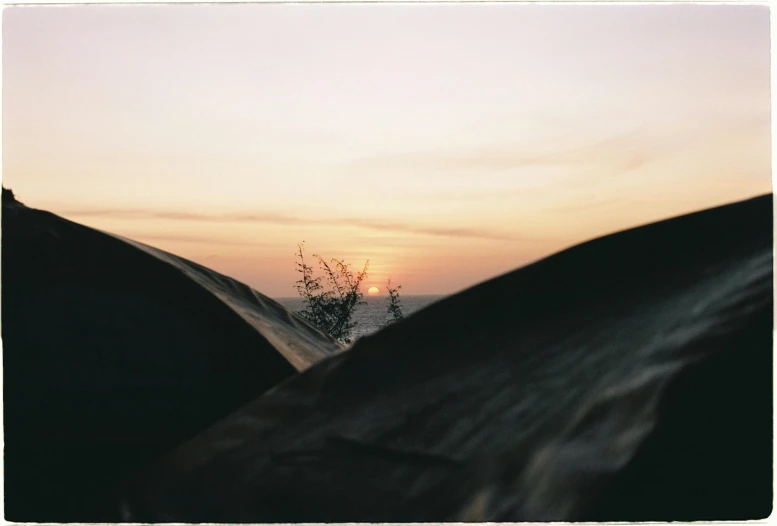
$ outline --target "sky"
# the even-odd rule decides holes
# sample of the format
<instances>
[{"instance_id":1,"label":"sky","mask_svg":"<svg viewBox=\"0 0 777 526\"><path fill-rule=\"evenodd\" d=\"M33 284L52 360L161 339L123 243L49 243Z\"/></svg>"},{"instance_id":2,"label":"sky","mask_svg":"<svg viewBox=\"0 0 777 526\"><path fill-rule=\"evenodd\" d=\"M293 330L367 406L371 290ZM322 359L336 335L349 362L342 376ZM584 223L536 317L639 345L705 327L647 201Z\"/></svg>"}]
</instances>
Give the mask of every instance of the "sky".
<instances>
[{"instance_id":1,"label":"sky","mask_svg":"<svg viewBox=\"0 0 777 526\"><path fill-rule=\"evenodd\" d=\"M27 205L173 252L244 282L272 297L295 296L294 252L303 240L306 254L342 258L358 267L370 260L367 286L384 287L389 276L407 294L449 294L599 235L771 191L769 8L743 5L316 4L239 4L233 5L27 6L3 10L3 182Z\"/></svg>"}]
</instances>

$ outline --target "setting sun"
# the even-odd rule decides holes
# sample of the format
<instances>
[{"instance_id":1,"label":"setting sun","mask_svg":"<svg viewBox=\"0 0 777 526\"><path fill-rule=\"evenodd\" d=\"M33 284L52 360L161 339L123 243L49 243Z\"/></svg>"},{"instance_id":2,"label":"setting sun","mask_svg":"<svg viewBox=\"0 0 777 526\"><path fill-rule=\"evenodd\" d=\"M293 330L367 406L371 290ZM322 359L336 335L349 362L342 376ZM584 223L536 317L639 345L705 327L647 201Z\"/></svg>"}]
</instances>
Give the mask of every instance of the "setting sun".
<instances>
[{"instance_id":1,"label":"setting sun","mask_svg":"<svg viewBox=\"0 0 777 526\"><path fill-rule=\"evenodd\" d=\"M368 295L371 296L378 296L380 293L379 289L377 287L373 286L368 289Z\"/></svg>"}]
</instances>

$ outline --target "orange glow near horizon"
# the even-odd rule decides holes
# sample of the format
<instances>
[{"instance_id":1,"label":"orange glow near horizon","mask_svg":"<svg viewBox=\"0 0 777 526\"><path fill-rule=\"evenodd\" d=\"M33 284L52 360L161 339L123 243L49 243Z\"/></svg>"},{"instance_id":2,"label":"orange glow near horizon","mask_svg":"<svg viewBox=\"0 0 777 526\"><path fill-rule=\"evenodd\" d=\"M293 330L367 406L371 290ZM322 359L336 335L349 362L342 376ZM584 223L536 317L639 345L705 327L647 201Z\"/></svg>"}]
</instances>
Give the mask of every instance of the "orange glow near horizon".
<instances>
[{"instance_id":1,"label":"orange glow near horizon","mask_svg":"<svg viewBox=\"0 0 777 526\"><path fill-rule=\"evenodd\" d=\"M233 277L272 297L295 296L295 246L305 239L306 254L343 259L357 269L369 259L368 283L402 285L402 294L450 294L574 244L614 231L771 191L769 7L740 5L330 4L237 4L231 5L38 6L5 8L3 25L3 182L27 205L173 252Z\"/></svg>"},{"instance_id":2,"label":"orange glow near horizon","mask_svg":"<svg viewBox=\"0 0 777 526\"><path fill-rule=\"evenodd\" d=\"M373 286L368 289L368 295L371 296L379 296L380 294L380 289L374 286Z\"/></svg>"}]
</instances>

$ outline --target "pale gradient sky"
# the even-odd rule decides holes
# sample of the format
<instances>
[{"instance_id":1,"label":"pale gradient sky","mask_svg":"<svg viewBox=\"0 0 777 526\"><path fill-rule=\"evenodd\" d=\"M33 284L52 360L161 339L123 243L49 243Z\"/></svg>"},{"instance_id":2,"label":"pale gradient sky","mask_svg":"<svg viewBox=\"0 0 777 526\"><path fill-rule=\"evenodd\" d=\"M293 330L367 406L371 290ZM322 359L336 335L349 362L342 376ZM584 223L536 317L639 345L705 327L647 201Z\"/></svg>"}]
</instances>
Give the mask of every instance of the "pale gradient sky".
<instances>
[{"instance_id":1,"label":"pale gradient sky","mask_svg":"<svg viewBox=\"0 0 777 526\"><path fill-rule=\"evenodd\" d=\"M3 10L3 180L26 204L171 251L244 281L270 297L293 296L295 243L305 239L309 251L371 264L368 284L383 288L388 275L407 294L451 293L581 241L654 220L764 193L771 190L769 11L767 7L695 5L592 6L575 5L429 5L221 5L18 7Z\"/></svg>"}]
</instances>

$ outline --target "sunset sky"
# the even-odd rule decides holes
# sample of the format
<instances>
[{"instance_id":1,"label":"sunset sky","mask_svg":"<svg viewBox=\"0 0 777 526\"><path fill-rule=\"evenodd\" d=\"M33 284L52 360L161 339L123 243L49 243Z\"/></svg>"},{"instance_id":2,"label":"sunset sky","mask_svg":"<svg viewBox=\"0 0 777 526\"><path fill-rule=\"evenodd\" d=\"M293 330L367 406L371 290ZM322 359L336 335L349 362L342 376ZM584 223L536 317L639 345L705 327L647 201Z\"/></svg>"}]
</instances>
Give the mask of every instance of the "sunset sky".
<instances>
[{"instance_id":1,"label":"sunset sky","mask_svg":"<svg viewBox=\"0 0 777 526\"><path fill-rule=\"evenodd\" d=\"M769 10L761 6L664 5L618 6L490 4L429 5L256 4L246 5L14 7L3 11L3 182L28 206L45 209L86 225L136 239L211 267L274 297L293 296L295 244L305 239L308 252L343 258L357 266L370 259L369 285L384 287L389 275L405 294L448 294L598 235L771 191Z\"/></svg>"}]
</instances>

